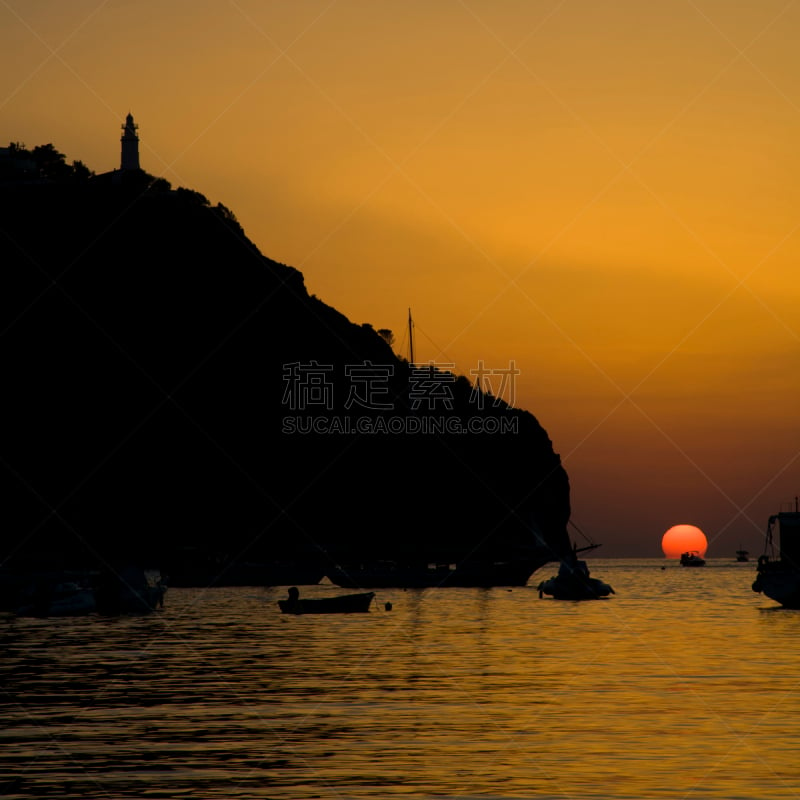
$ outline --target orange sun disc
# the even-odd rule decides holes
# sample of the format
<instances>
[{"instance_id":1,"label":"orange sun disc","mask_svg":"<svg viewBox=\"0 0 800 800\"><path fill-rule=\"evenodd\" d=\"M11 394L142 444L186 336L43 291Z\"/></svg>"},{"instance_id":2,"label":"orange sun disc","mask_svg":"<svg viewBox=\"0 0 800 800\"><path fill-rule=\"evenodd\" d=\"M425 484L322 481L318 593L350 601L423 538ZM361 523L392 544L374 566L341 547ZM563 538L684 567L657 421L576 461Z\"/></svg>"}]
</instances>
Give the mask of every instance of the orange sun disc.
<instances>
[{"instance_id":1,"label":"orange sun disc","mask_svg":"<svg viewBox=\"0 0 800 800\"><path fill-rule=\"evenodd\" d=\"M708 545L706 537L700 528L687 524L679 524L669 528L663 536L661 544L663 552L666 558L680 558L681 554L688 551L697 551L701 557L705 555Z\"/></svg>"}]
</instances>

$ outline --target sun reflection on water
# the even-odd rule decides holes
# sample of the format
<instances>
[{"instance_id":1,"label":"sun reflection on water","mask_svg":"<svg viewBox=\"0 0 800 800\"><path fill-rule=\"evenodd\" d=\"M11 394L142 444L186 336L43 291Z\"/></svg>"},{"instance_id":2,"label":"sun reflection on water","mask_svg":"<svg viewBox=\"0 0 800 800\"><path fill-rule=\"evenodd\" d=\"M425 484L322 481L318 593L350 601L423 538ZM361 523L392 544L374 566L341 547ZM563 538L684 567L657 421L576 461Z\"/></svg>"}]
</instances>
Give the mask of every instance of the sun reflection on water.
<instances>
[{"instance_id":1,"label":"sun reflection on water","mask_svg":"<svg viewBox=\"0 0 800 800\"><path fill-rule=\"evenodd\" d=\"M800 612L786 612L751 591L752 566L711 561L704 570L662 569L663 562L592 559L592 571L615 586L612 599L578 603L541 599L533 586L517 589L383 590L370 614L285 617L275 604L286 588L171 589L164 610L144 618L2 619L3 725L0 731L0 787L4 797L170 797L303 799L308 798L566 798L783 798L800 784L800 745L794 732L800 704L795 675L800 656ZM321 586L304 589L308 596L336 590Z\"/></svg>"}]
</instances>

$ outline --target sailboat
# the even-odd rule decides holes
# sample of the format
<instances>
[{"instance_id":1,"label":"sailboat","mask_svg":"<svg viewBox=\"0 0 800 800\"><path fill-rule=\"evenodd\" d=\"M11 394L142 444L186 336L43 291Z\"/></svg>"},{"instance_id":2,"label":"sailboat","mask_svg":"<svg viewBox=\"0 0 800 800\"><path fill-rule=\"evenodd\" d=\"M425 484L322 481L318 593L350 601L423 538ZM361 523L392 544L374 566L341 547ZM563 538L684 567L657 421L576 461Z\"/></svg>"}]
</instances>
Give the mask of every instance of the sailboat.
<instances>
[{"instance_id":1,"label":"sailboat","mask_svg":"<svg viewBox=\"0 0 800 800\"><path fill-rule=\"evenodd\" d=\"M388 559L374 559L361 561L357 557L342 561L328 570L327 577L332 583L343 588L407 588L525 586L535 571L558 558L534 525L531 535L531 544L494 557L466 552L445 554L431 552ZM414 338L415 326L410 307L408 313L408 363L412 369L415 365Z\"/></svg>"},{"instance_id":2,"label":"sailboat","mask_svg":"<svg viewBox=\"0 0 800 800\"><path fill-rule=\"evenodd\" d=\"M424 559L380 560L367 563L354 562L338 564L330 569L327 576L332 583L343 588L418 588L451 587L489 588L497 586L525 586L535 571L551 561L552 557L545 551L520 558L492 561L465 558L456 562L428 561Z\"/></svg>"},{"instance_id":3,"label":"sailboat","mask_svg":"<svg viewBox=\"0 0 800 800\"><path fill-rule=\"evenodd\" d=\"M613 588L607 583L591 576L586 561L578 558L578 553L589 551L595 549L601 545L592 541L571 519L570 523L587 542L584 546L578 547L577 542L573 542L572 557L561 560L557 574L539 583L537 587L540 598L547 594L558 600L573 600L578 601L604 598L615 593Z\"/></svg>"}]
</instances>

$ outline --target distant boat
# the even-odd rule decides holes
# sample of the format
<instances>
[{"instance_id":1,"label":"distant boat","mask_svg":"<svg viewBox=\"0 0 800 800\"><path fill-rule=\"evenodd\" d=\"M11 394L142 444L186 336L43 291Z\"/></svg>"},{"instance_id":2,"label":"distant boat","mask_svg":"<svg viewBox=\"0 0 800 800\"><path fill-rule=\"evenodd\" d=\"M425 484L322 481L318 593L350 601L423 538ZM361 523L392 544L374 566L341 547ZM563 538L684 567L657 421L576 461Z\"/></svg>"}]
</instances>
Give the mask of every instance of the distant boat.
<instances>
[{"instance_id":1,"label":"distant boat","mask_svg":"<svg viewBox=\"0 0 800 800\"><path fill-rule=\"evenodd\" d=\"M288 598L277 602L282 613L299 615L305 614L356 613L364 613L368 612L375 596L374 592L370 592L326 597L306 598L300 598L298 587L290 587Z\"/></svg>"},{"instance_id":2,"label":"distant boat","mask_svg":"<svg viewBox=\"0 0 800 800\"><path fill-rule=\"evenodd\" d=\"M795 498L795 510L780 512L769 517L766 534L765 551L758 559L757 575L752 587L753 591L763 594L786 608L800 609L800 510L798 506L798 498ZM778 557L774 558L776 544L774 535L776 524L778 531Z\"/></svg>"},{"instance_id":3,"label":"distant boat","mask_svg":"<svg viewBox=\"0 0 800 800\"><path fill-rule=\"evenodd\" d=\"M680 563L682 566L693 567L697 567L704 566L706 563L705 559L700 556L699 551L694 550L692 551L687 551L681 554L680 559Z\"/></svg>"},{"instance_id":4,"label":"distant boat","mask_svg":"<svg viewBox=\"0 0 800 800\"><path fill-rule=\"evenodd\" d=\"M736 562L749 562L749 551L742 549L736 550Z\"/></svg>"}]
</instances>

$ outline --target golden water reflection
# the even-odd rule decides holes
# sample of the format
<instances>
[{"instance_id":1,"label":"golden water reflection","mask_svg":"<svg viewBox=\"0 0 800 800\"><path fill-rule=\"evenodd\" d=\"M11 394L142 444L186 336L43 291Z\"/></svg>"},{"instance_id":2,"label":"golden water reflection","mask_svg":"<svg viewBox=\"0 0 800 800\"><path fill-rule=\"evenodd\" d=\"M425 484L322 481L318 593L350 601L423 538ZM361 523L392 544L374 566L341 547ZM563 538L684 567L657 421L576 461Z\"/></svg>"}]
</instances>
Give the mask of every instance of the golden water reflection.
<instances>
[{"instance_id":1,"label":"golden water reflection","mask_svg":"<svg viewBox=\"0 0 800 800\"><path fill-rule=\"evenodd\" d=\"M795 733L800 703L800 612L786 612L750 590L753 576L748 564L711 563L704 570L661 569L663 562L593 560L592 571L612 584L617 593L607 600L576 604L539 598L535 589L383 590L369 614L292 617L278 613L276 602L286 588L170 589L164 611L144 618L47 620L4 618L1 623L3 688L0 747L0 794L9 798L58 797L337 798L721 798L784 799L800 790L800 744ZM334 587L304 587L306 595L342 592Z\"/></svg>"}]
</instances>

